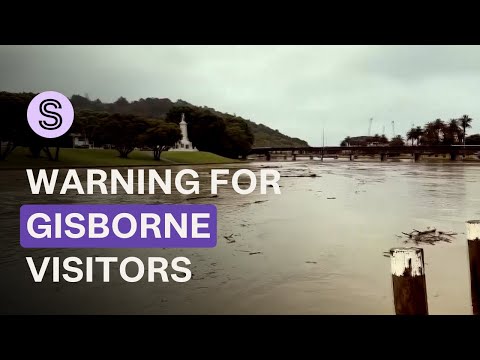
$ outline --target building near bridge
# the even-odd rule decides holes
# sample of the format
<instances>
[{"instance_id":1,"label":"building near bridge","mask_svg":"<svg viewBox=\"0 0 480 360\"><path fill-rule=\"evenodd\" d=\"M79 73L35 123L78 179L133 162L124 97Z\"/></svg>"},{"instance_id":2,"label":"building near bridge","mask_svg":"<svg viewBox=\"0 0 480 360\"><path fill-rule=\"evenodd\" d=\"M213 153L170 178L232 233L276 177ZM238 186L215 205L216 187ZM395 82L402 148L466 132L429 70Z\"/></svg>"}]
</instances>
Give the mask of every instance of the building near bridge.
<instances>
[{"instance_id":1,"label":"building near bridge","mask_svg":"<svg viewBox=\"0 0 480 360\"><path fill-rule=\"evenodd\" d=\"M348 145L346 146L388 146L388 141L386 142L381 142L377 137L371 136L357 136L355 137L350 137L348 140Z\"/></svg>"}]
</instances>

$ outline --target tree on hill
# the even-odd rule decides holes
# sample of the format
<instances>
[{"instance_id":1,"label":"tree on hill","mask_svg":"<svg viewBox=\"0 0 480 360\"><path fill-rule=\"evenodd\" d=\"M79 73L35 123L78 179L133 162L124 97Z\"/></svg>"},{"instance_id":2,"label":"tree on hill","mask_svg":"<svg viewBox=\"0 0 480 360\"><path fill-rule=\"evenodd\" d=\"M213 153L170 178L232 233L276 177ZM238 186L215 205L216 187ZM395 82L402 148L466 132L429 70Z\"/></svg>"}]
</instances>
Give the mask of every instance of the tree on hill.
<instances>
[{"instance_id":1,"label":"tree on hill","mask_svg":"<svg viewBox=\"0 0 480 360\"><path fill-rule=\"evenodd\" d=\"M247 155L251 148L254 140L253 135L248 125L244 119L230 115L221 116L207 108L200 108L189 106L176 106L167 113L166 121L178 124L181 120L181 115L184 114L188 130L189 138L193 145L199 150L212 152L216 154L233 158Z\"/></svg>"},{"instance_id":2,"label":"tree on hill","mask_svg":"<svg viewBox=\"0 0 480 360\"><path fill-rule=\"evenodd\" d=\"M224 155L228 157L246 157L251 149L254 141L254 137L247 123L243 119L233 116L225 121L226 125L225 129L225 133L223 137L223 144L222 144Z\"/></svg>"},{"instance_id":3,"label":"tree on hill","mask_svg":"<svg viewBox=\"0 0 480 360\"><path fill-rule=\"evenodd\" d=\"M266 146L298 146L307 147L308 143L298 138L287 136L262 124L257 124L247 119L243 119L239 116L222 113L212 108L206 106L198 107L191 104L181 99L174 102L166 98L161 99L157 98L149 98L128 102L125 98L121 98L114 103L102 103L98 100L92 101L86 97L78 95L74 95L71 99L73 105L76 110L87 109L97 111L106 111L110 113L132 114L146 118L166 119L170 110L184 108L200 110L212 113L227 121L231 118L240 119L247 123L250 132L254 138L252 145L257 147ZM185 112L186 118L190 117Z\"/></svg>"}]
</instances>

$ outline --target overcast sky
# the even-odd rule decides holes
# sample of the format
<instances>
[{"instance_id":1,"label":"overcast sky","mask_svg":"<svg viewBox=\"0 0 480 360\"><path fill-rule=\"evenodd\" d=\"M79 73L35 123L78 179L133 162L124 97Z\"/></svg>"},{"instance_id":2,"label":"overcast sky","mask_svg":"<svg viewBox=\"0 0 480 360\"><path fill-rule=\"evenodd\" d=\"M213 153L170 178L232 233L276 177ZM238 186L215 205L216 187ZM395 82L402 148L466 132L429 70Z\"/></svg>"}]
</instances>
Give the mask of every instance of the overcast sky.
<instances>
[{"instance_id":1,"label":"overcast sky","mask_svg":"<svg viewBox=\"0 0 480 360\"><path fill-rule=\"evenodd\" d=\"M91 99L99 98L105 102L112 102L122 95L130 101L147 97L182 99L196 105L205 105L223 112L234 113L257 123L263 123L286 134L307 140L310 145L322 145L322 127L325 127L326 145L337 145L345 136L367 135L369 118L373 118L372 134L384 132L390 138L392 134L392 121L395 121L395 133L404 135L412 124L422 125L437 118L445 120L467 114L474 119L472 132L480 132L480 47L476 46L0 46L0 90L17 92L55 90L70 96L74 94L88 94Z\"/></svg>"}]
</instances>

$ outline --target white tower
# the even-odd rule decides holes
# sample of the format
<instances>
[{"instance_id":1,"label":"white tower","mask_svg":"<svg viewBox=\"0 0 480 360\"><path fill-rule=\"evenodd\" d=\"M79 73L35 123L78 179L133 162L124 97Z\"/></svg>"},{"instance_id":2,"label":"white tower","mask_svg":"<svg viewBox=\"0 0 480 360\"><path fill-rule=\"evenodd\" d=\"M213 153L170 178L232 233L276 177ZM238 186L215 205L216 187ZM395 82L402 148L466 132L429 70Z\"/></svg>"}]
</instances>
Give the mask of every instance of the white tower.
<instances>
[{"instance_id":1,"label":"white tower","mask_svg":"<svg viewBox=\"0 0 480 360\"><path fill-rule=\"evenodd\" d=\"M181 140L176 143L174 147L169 150L171 151L198 151L189 140L188 137L187 124L185 121L185 117L183 113L182 114L181 121L179 124L181 132L182 138Z\"/></svg>"}]
</instances>

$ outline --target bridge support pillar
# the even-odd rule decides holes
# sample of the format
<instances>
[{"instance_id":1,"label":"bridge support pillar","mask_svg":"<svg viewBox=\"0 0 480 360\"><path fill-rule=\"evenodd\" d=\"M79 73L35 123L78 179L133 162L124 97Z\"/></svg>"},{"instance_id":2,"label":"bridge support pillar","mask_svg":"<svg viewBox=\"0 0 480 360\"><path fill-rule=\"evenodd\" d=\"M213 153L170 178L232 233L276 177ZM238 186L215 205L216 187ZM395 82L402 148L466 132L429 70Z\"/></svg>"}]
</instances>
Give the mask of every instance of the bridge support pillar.
<instances>
[{"instance_id":1,"label":"bridge support pillar","mask_svg":"<svg viewBox=\"0 0 480 360\"><path fill-rule=\"evenodd\" d=\"M310 155L310 160L313 160L313 155Z\"/></svg>"},{"instance_id":2,"label":"bridge support pillar","mask_svg":"<svg viewBox=\"0 0 480 360\"><path fill-rule=\"evenodd\" d=\"M350 153L349 158L350 161L353 161L354 160L354 156L353 153Z\"/></svg>"},{"instance_id":3,"label":"bridge support pillar","mask_svg":"<svg viewBox=\"0 0 480 360\"><path fill-rule=\"evenodd\" d=\"M451 161L455 161L457 158L457 153L453 152L451 153L450 154L450 159Z\"/></svg>"},{"instance_id":4,"label":"bridge support pillar","mask_svg":"<svg viewBox=\"0 0 480 360\"><path fill-rule=\"evenodd\" d=\"M421 154L419 153L415 153L413 154L414 158L414 162L418 162L420 160L421 156Z\"/></svg>"},{"instance_id":5,"label":"bridge support pillar","mask_svg":"<svg viewBox=\"0 0 480 360\"><path fill-rule=\"evenodd\" d=\"M269 161L271 160L271 156L270 152L266 152L266 160Z\"/></svg>"},{"instance_id":6,"label":"bridge support pillar","mask_svg":"<svg viewBox=\"0 0 480 360\"><path fill-rule=\"evenodd\" d=\"M294 153L292 156L292 161L296 161L296 156Z\"/></svg>"},{"instance_id":7,"label":"bridge support pillar","mask_svg":"<svg viewBox=\"0 0 480 360\"><path fill-rule=\"evenodd\" d=\"M382 162L386 161L387 155L386 153L381 153L380 156L381 162Z\"/></svg>"},{"instance_id":8,"label":"bridge support pillar","mask_svg":"<svg viewBox=\"0 0 480 360\"><path fill-rule=\"evenodd\" d=\"M287 160L287 155L284 155L284 160Z\"/></svg>"}]
</instances>

